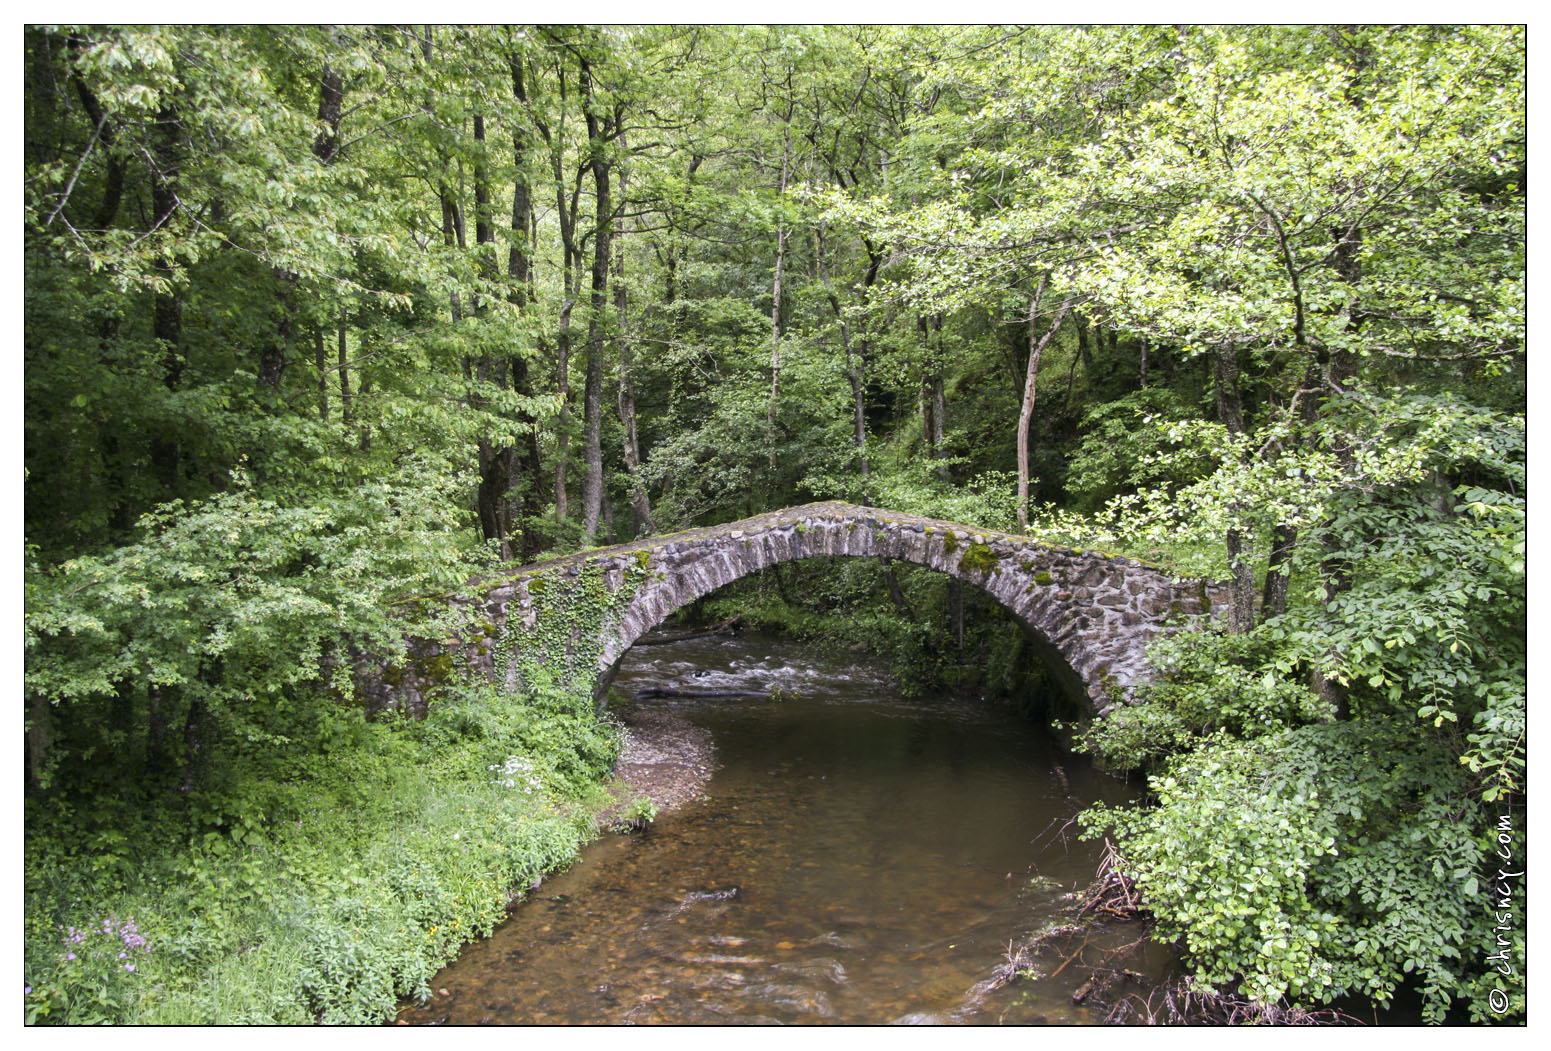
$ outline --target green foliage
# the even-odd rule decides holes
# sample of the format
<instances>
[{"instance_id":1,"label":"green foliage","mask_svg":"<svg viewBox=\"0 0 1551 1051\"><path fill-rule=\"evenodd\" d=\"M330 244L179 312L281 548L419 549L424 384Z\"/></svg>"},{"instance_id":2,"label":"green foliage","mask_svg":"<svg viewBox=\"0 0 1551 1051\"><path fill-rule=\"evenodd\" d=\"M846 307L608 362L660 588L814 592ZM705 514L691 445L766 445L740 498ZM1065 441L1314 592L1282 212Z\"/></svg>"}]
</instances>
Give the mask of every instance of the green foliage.
<instances>
[{"instance_id":1,"label":"green foliage","mask_svg":"<svg viewBox=\"0 0 1551 1051\"><path fill-rule=\"evenodd\" d=\"M1176 492L1215 466L1214 448L1204 443L1194 445L1181 455L1172 448L1171 433L1163 424L1189 419L1192 415L1174 390L1152 386L1091 408L1084 417L1085 434L1071 464L1065 484L1077 509L1095 511L1116 495L1142 488Z\"/></svg>"},{"instance_id":2,"label":"green foliage","mask_svg":"<svg viewBox=\"0 0 1551 1051\"><path fill-rule=\"evenodd\" d=\"M526 580L535 619L532 628L508 620L500 638L496 640L494 659L498 681L505 681L514 659L521 680L528 689L541 694L563 683L577 689L596 680L605 641L640 587L652 576L647 559L636 557L629 560L617 589L610 592L606 572L597 565L584 565L533 576Z\"/></svg>"},{"instance_id":3,"label":"green foliage","mask_svg":"<svg viewBox=\"0 0 1551 1051\"><path fill-rule=\"evenodd\" d=\"M1418 984L1428 1021L1440 1022L1457 1005L1478 1022L1493 1017L1488 1002L1492 974L1479 960L1494 942L1494 915L1478 889L1493 870L1489 853L1493 821L1474 799L1470 778L1433 742L1434 731L1402 716L1280 730L1247 742L1222 736L1202 746L1152 780L1157 807L1131 811L1098 810L1083 817L1091 829L1111 825L1126 845L1128 866L1158 918L1160 934L1182 941L1198 979L1212 985L1236 985L1260 1001L1328 1002L1351 994L1386 1005L1409 975Z\"/></svg>"},{"instance_id":4,"label":"green foliage","mask_svg":"<svg viewBox=\"0 0 1551 1051\"><path fill-rule=\"evenodd\" d=\"M70 1024L376 1023L390 1016L403 996L428 995L427 979L467 941L486 934L504 917L511 891L568 862L593 828L590 815L601 799L595 787L618 753L618 730L593 718L589 694L548 689L525 698L502 694L487 685L450 687L422 723L363 723L357 713L341 713L355 728L349 747L322 761L299 746L275 746L247 761L232 790L265 804L252 826L233 823L218 834L141 844L130 882L109 882L77 863L71 823L28 819L26 962L28 1021ZM152 830L178 822L177 805L165 802L145 819ZM200 802L200 806L240 811L238 799Z\"/></svg>"},{"instance_id":5,"label":"green foliage","mask_svg":"<svg viewBox=\"0 0 1551 1051\"><path fill-rule=\"evenodd\" d=\"M1201 981L1239 986L1254 999L1320 1002L1348 994L1387 1004L1402 981L1414 982L1432 1022L1459 1008L1476 1021L1503 1016L1490 1005L1490 971L1473 954L1494 942L1492 911L1484 895L1493 814L1512 813L1523 790L1525 693L1522 421L1438 398L1394 394L1384 399L1355 397L1332 409L1325 426L1360 445L1334 465L1322 504L1328 517L1310 529L1310 557L1342 568L1339 592L1308 595L1246 635L1181 637L1154 647L1154 662L1166 675L1141 704L1088 731L1088 744L1116 765L1156 765L1157 809L1120 816L1114 827L1163 933L1181 940ZM1311 674L1339 682L1348 707L1342 722L1309 685Z\"/></svg>"},{"instance_id":6,"label":"green foliage","mask_svg":"<svg viewBox=\"0 0 1551 1051\"><path fill-rule=\"evenodd\" d=\"M1086 732L1083 745L1116 769L1146 768L1179 753L1187 752L1225 734L1244 740L1256 739L1306 724L1330 720L1336 713L1308 684L1285 677L1278 666L1281 656L1268 631L1242 635L1183 634L1165 637L1149 649L1150 660L1162 680L1146 690L1140 703L1118 708L1106 719L1094 722Z\"/></svg>"},{"instance_id":7,"label":"green foliage","mask_svg":"<svg viewBox=\"0 0 1551 1051\"><path fill-rule=\"evenodd\" d=\"M613 827L615 831L635 832L647 829L656 818L658 813L656 805L649 797L640 796L631 800L620 812Z\"/></svg>"},{"instance_id":8,"label":"green foliage","mask_svg":"<svg viewBox=\"0 0 1551 1051\"><path fill-rule=\"evenodd\" d=\"M200 704L215 724L210 732L254 743L284 738L295 700L327 673L329 685L348 697L353 690L344 645L390 653L401 646L408 619L392 615L405 592L449 586L464 579L472 567L459 550L461 515L449 504L447 483L419 466L392 480L361 486L347 499L320 495L317 503L284 506L243 486L192 508L171 504L142 519L140 540L103 556L83 556L47 571L34 560L27 563L25 636L30 719L55 726L58 740L45 761L86 760L107 742L91 735L114 730L97 722L69 718L68 712L134 702L139 694L177 692L188 705ZM40 788L49 785L51 767L39 761L33 775ZM159 716L170 721L181 713L162 710Z\"/></svg>"}]
</instances>

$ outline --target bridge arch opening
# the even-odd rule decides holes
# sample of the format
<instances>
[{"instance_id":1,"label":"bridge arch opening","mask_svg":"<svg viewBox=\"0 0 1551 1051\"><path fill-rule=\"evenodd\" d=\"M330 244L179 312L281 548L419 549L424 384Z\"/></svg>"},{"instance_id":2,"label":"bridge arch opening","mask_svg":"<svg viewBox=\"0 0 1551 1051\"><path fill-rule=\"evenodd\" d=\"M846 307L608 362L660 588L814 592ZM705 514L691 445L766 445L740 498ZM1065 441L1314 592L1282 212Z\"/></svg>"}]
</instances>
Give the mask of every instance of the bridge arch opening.
<instances>
[{"instance_id":1,"label":"bridge arch opening","mask_svg":"<svg viewBox=\"0 0 1551 1051\"><path fill-rule=\"evenodd\" d=\"M788 560L755 567L706 589L698 586L676 594L677 606L665 609L654 603L652 617L635 619L627 632L622 632L611 663L600 675L596 693L604 697L626 655L648 632L684 616L691 621L724 620L769 599L749 591L773 591L787 608L800 611L827 606L830 615L844 617L843 606L873 600L875 609L893 607L895 612L939 641L927 645L949 665L957 661L961 681L945 683L1006 694L1039 719L1072 719L1096 713L1080 675L1037 627L982 582L969 582L936 568L886 558L802 553ZM995 674L974 675L976 646L993 651L1014 667L998 667ZM1014 632L1021 647L1008 652L1007 638L994 639L998 632ZM969 650L964 650L964 621L969 623ZM931 581L947 585L933 592Z\"/></svg>"}]
</instances>

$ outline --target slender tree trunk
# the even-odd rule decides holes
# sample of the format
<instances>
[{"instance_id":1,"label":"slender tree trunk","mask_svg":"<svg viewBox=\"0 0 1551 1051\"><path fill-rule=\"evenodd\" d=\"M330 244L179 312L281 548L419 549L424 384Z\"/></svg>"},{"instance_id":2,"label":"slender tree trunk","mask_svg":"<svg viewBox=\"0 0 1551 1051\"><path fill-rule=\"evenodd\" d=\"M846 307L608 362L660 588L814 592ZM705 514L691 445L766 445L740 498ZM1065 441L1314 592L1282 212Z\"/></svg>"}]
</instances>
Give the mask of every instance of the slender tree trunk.
<instances>
[{"instance_id":1,"label":"slender tree trunk","mask_svg":"<svg viewBox=\"0 0 1551 1051\"><path fill-rule=\"evenodd\" d=\"M288 365L289 344L292 332L291 296L296 280L296 275L285 271L276 271L275 275L279 286L277 301L281 316L271 337L265 341L261 350L257 373L259 385L268 391L277 392L280 388L284 372Z\"/></svg>"},{"instance_id":2,"label":"slender tree trunk","mask_svg":"<svg viewBox=\"0 0 1551 1051\"><path fill-rule=\"evenodd\" d=\"M964 649L964 607L962 582L953 576L947 579L947 594L949 609L951 630L956 648L961 656Z\"/></svg>"},{"instance_id":3,"label":"slender tree trunk","mask_svg":"<svg viewBox=\"0 0 1551 1051\"><path fill-rule=\"evenodd\" d=\"M520 117L513 125L513 151L515 172L511 221L512 241L508 257L508 275L511 280L512 303L525 310L531 301L532 263L531 258L533 209L527 169L531 140ZM529 562L540 552L542 542L538 527L542 512L538 420L524 410L519 417L527 428L518 440L512 472L522 478L519 556L523 562ZM533 395L527 350L512 354L510 364L514 391L525 399ZM509 57L514 99L523 112L528 108L524 59L514 51Z\"/></svg>"},{"instance_id":4,"label":"slender tree trunk","mask_svg":"<svg viewBox=\"0 0 1551 1051\"><path fill-rule=\"evenodd\" d=\"M568 519L568 502L567 479L569 464L570 427L572 418L569 377L570 361L570 325L577 292L573 289L561 308L556 346L556 390L560 405L556 438L556 459L554 473L555 514L557 523L563 525ZM563 279L566 285L574 284L574 268L569 260L565 265L566 273Z\"/></svg>"},{"instance_id":5,"label":"slender tree trunk","mask_svg":"<svg viewBox=\"0 0 1551 1051\"><path fill-rule=\"evenodd\" d=\"M184 731L184 756L183 775L180 790L183 795L188 795L203 781L210 749L211 721L208 707L203 697L194 697L190 701L185 720ZM215 657L210 663L201 665L198 677L201 681L213 685L221 685L225 676L224 660Z\"/></svg>"},{"instance_id":6,"label":"slender tree trunk","mask_svg":"<svg viewBox=\"0 0 1551 1051\"><path fill-rule=\"evenodd\" d=\"M262 347L257 368L257 376L260 387L271 392L279 392L289 360L290 343L293 331L292 295L299 277L293 272L277 269L274 273L278 286L277 299L280 315L275 331ZM319 76L318 121L325 126L314 139L312 151L321 164L328 166L337 152L339 144L339 127L342 119L343 81L326 63ZM322 337L320 332L314 350L317 357Z\"/></svg>"},{"instance_id":7,"label":"slender tree trunk","mask_svg":"<svg viewBox=\"0 0 1551 1051\"><path fill-rule=\"evenodd\" d=\"M150 683L147 688L148 698L148 708L146 734L146 763L148 771L154 774L160 773L166 768L166 736L168 724L168 707L175 702L178 694L178 686Z\"/></svg>"},{"instance_id":8,"label":"slender tree trunk","mask_svg":"<svg viewBox=\"0 0 1551 1051\"><path fill-rule=\"evenodd\" d=\"M619 241L614 252L615 281L614 295L620 362L620 379L618 393L618 405L623 431L622 448L626 470L630 480L634 533L637 538L655 533L648 495L640 470L640 455L633 385L631 377L632 346L628 314L628 290L624 279L625 257L623 249L623 229L614 234ZM622 170L619 179L619 193L622 201L627 200L627 173ZM619 139L622 150L628 145L622 132Z\"/></svg>"},{"instance_id":9,"label":"slender tree trunk","mask_svg":"<svg viewBox=\"0 0 1551 1051\"><path fill-rule=\"evenodd\" d=\"M159 111L153 151L154 163L150 170L151 193L154 216L154 228L159 229L170 223L178 205L175 185L180 171L182 155L181 121L176 109L169 106ZM160 347L163 383L168 390L175 392L180 388L183 365L181 347L182 301L173 283L174 268L170 259L162 258L156 268L166 283L154 296L153 333ZM163 490L163 499L170 499L177 495L182 475L181 448L170 427L151 440L151 458Z\"/></svg>"},{"instance_id":10,"label":"slender tree trunk","mask_svg":"<svg viewBox=\"0 0 1551 1051\"><path fill-rule=\"evenodd\" d=\"M827 291L827 297L838 323L846 366L846 373L851 386L853 398L853 430L858 473L864 479L869 476L865 406L865 360L853 351L850 327L837 295L829 289L828 262L824 247L823 229L822 224L815 234L815 250L820 278Z\"/></svg>"},{"instance_id":11,"label":"slender tree trunk","mask_svg":"<svg viewBox=\"0 0 1551 1051\"><path fill-rule=\"evenodd\" d=\"M767 416L767 437L769 444L769 466L772 471L776 468L777 458L776 419L780 385L780 363L782 286L786 244L789 232L782 219L778 217L776 255L773 281L771 363L771 388ZM787 111L783 142L782 164L778 195L778 206L784 208L785 197L790 171L791 147L791 119L793 108L789 103Z\"/></svg>"},{"instance_id":12,"label":"slender tree trunk","mask_svg":"<svg viewBox=\"0 0 1551 1051\"><path fill-rule=\"evenodd\" d=\"M1018 475L1018 497L1017 514L1020 531L1027 531L1029 494L1029 451L1028 444L1029 428L1034 409L1040 360L1044 350L1055 334L1074 302L1074 297L1068 297L1062 303L1043 336L1036 337L1039 306L1047 279L1041 277L1031 304L1028 318L1029 356L1016 438Z\"/></svg>"},{"instance_id":13,"label":"slender tree trunk","mask_svg":"<svg viewBox=\"0 0 1551 1051\"><path fill-rule=\"evenodd\" d=\"M914 617L914 612L908 603L899 584L890 559L886 557L880 557L884 582L891 601L897 611L908 617Z\"/></svg>"},{"instance_id":14,"label":"slender tree trunk","mask_svg":"<svg viewBox=\"0 0 1551 1051\"><path fill-rule=\"evenodd\" d=\"M922 438L930 456L933 450L933 436L935 429L933 422L933 406L932 382L929 372L924 372L921 377L920 387L917 393L918 409L922 424Z\"/></svg>"},{"instance_id":15,"label":"slender tree trunk","mask_svg":"<svg viewBox=\"0 0 1551 1051\"><path fill-rule=\"evenodd\" d=\"M190 794L200 781L204 766L204 755L206 748L205 734L207 719L207 708L203 699L194 699L190 704L185 718L184 735L185 748L183 774L180 791L184 795Z\"/></svg>"},{"instance_id":16,"label":"slender tree trunk","mask_svg":"<svg viewBox=\"0 0 1551 1051\"><path fill-rule=\"evenodd\" d=\"M937 469L938 479L945 483L950 480L949 469L946 463L945 437L946 433L946 402L944 369L941 350L941 335L942 315L934 316L933 322L936 351L935 366L933 371L931 393L933 409L932 414L932 442L934 458L939 461Z\"/></svg>"},{"instance_id":17,"label":"slender tree trunk","mask_svg":"<svg viewBox=\"0 0 1551 1051\"><path fill-rule=\"evenodd\" d=\"M599 120L593 96L590 64L581 60L579 81L583 97L596 202L587 361L584 394L584 460L582 537L584 545L590 545L596 533L604 494L601 439L602 387L604 355L604 312L606 308L612 233L611 163L606 156L605 149L613 130L613 123Z\"/></svg>"},{"instance_id":18,"label":"slender tree trunk","mask_svg":"<svg viewBox=\"0 0 1551 1051\"><path fill-rule=\"evenodd\" d=\"M347 317L343 309L339 316L337 331L337 354L342 422L348 426L352 421L351 396L347 350Z\"/></svg>"},{"instance_id":19,"label":"slender tree trunk","mask_svg":"<svg viewBox=\"0 0 1551 1051\"><path fill-rule=\"evenodd\" d=\"M97 128L106 163L103 197L92 220L93 228L100 230L107 230L116 219L122 202L126 170L125 161L113 148L116 144L116 122L103 110L97 98L73 67L69 78L93 127ZM86 42L80 37L72 35L67 40L72 53L77 53Z\"/></svg>"},{"instance_id":20,"label":"slender tree trunk","mask_svg":"<svg viewBox=\"0 0 1551 1051\"><path fill-rule=\"evenodd\" d=\"M1267 571L1262 591L1261 619L1266 620L1284 614L1286 610L1290 577L1290 563L1297 544L1298 530L1290 525L1278 524L1273 529ZM1319 365L1315 361L1309 367L1303 379L1301 387L1294 395L1294 412L1306 427L1316 422L1318 413L1318 400L1323 380Z\"/></svg>"},{"instance_id":21,"label":"slender tree trunk","mask_svg":"<svg viewBox=\"0 0 1551 1051\"><path fill-rule=\"evenodd\" d=\"M478 442L479 479L476 502L483 538L496 541L499 556L504 560L512 559L515 553L510 539L511 527L507 497L511 486L514 449L509 443L496 444L481 436ZM474 174L476 241L480 274L488 281L493 281L499 273L495 245L495 226L485 153L486 135L483 114L473 116L473 134L477 150ZM489 351L482 351L478 359L477 378L480 384L492 383L505 387L505 359L497 368ZM477 294L472 301L475 316L484 315L486 308ZM477 393L471 400L476 407L483 407L485 398Z\"/></svg>"},{"instance_id":22,"label":"slender tree trunk","mask_svg":"<svg viewBox=\"0 0 1551 1051\"><path fill-rule=\"evenodd\" d=\"M1237 634L1248 632L1254 625L1253 593L1254 583L1252 552L1246 552L1246 538L1238 527L1229 527L1224 541L1229 562L1231 583L1230 632ZM1240 373L1236 347L1231 343L1225 348L1214 348L1211 352L1218 417L1230 436L1238 437L1244 430L1242 403L1238 382ZM1230 516L1242 509L1236 503L1229 506Z\"/></svg>"},{"instance_id":23,"label":"slender tree trunk","mask_svg":"<svg viewBox=\"0 0 1551 1051\"><path fill-rule=\"evenodd\" d=\"M946 417L944 366L941 351L941 331L943 318L940 313L929 317L924 315L917 317L917 329L921 340L925 365L923 380L923 431L933 460L942 461L945 457L944 449ZM949 481L947 464L939 462L936 473L940 481Z\"/></svg>"},{"instance_id":24,"label":"slender tree trunk","mask_svg":"<svg viewBox=\"0 0 1551 1051\"><path fill-rule=\"evenodd\" d=\"M42 785L44 767L52 741L52 707L46 698L33 692L27 698L27 719L26 740L27 768L34 787Z\"/></svg>"}]
</instances>

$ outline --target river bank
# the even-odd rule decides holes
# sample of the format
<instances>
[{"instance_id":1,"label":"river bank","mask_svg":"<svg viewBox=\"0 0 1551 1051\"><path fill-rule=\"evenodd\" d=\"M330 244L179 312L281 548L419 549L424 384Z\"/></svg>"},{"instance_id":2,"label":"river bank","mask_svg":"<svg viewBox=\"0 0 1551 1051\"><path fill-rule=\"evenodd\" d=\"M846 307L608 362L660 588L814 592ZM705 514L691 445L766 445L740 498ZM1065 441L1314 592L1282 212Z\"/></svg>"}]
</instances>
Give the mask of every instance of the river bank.
<instances>
[{"instance_id":1,"label":"river bank","mask_svg":"<svg viewBox=\"0 0 1551 1051\"><path fill-rule=\"evenodd\" d=\"M671 712L630 706L618 715L623 727L623 746L616 766L614 793L620 801L600 814L599 825L604 828L611 828L627 809L631 798L644 797L650 800L659 816L701 798L714 769L715 751L710 732Z\"/></svg>"}]
</instances>

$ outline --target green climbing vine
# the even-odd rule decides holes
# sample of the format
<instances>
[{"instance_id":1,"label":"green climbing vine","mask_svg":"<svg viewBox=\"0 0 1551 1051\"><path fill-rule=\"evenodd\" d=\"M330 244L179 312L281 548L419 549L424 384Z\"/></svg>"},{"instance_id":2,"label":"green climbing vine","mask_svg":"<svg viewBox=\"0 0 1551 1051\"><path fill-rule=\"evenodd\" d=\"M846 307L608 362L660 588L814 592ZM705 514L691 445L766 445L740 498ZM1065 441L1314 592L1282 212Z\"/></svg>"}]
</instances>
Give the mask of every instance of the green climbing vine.
<instances>
[{"instance_id":1,"label":"green climbing vine","mask_svg":"<svg viewBox=\"0 0 1551 1051\"><path fill-rule=\"evenodd\" d=\"M544 572L529 579L526 587L532 603L533 627L524 626L523 618L513 609L496 642L492 658L498 681L506 681L514 662L522 687L555 680L574 689L590 689L596 679L609 630L618 623L642 584L660 574L650 568L648 552L640 552L617 568L619 587L609 590L610 564L598 562Z\"/></svg>"}]
</instances>

